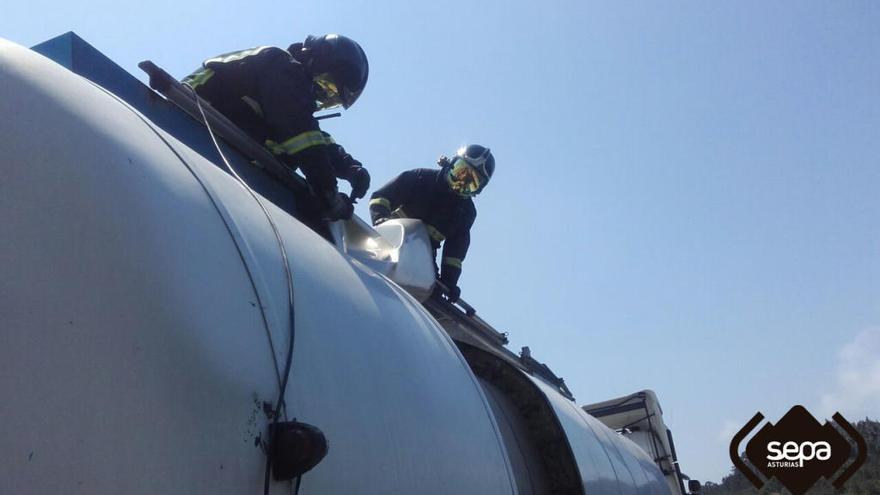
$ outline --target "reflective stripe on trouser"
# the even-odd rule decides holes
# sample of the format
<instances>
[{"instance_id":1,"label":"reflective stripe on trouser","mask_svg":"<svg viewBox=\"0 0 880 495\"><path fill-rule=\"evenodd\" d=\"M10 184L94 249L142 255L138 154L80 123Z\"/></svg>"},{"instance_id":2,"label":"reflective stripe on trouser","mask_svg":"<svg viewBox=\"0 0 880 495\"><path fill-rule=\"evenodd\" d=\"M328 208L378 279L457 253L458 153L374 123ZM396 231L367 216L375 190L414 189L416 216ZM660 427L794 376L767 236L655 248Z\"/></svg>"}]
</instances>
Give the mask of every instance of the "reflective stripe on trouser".
<instances>
[{"instance_id":1,"label":"reflective stripe on trouser","mask_svg":"<svg viewBox=\"0 0 880 495\"><path fill-rule=\"evenodd\" d=\"M442 261L442 264L452 266L461 269L462 267L462 260L458 258L452 257L444 257Z\"/></svg>"},{"instance_id":2,"label":"reflective stripe on trouser","mask_svg":"<svg viewBox=\"0 0 880 495\"><path fill-rule=\"evenodd\" d=\"M286 140L281 143L277 143L271 140L266 140L265 144L275 155L288 154L292 155L313 146L328 144L333 144L336 142L328 135L326 135L320 131L307 131Z\"/></svg>"},{"instance_id":3,"label":"reflective stripe on trouser","mask_svg":"<svg viewBox=\"0 0 880 495\"><path fill-rule=\"evenodd\" d=\"M206 68L202 68L191 74L183 79L182 83L187 85L194 89L208 81L214 74L213 70Z\"/></svg>"},{"instance_id":4,"label":"reflective stripe on trouser","mask_svg":"<svg viewBox=\"0 0 880 495\"><path fill-rule=\"evenodd\" d=\"M390 211L391 207L390 201L384 198L374 198L369 202L369 206L382 206L388 209Z\"/></svg>"}]
</instances>

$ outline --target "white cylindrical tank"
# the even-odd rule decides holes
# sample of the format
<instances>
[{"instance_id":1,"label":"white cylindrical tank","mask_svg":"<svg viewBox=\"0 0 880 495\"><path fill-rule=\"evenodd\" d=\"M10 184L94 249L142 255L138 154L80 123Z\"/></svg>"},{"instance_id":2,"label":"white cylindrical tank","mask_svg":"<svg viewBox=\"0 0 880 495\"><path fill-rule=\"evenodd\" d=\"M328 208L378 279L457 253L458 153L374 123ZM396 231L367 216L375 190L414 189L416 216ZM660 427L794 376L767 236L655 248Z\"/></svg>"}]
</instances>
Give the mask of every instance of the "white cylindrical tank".
<instances>
[{"instance_id":1,"label":"white cylindrical tank","mask_svg":"<svg viewBox=\"0 0 880 495\"><path fill-rule=\"evenodd\" d=\"M0 387L0 493L168 493L253 494L262 491L265 456L258 444L268 422L263 403L275 402L289 339L287 291L282 261L270 226L258 205L236 181L97 86L27 49L2 41L0 48ZM510 494L515 492L506 455L484 394L453 343L419 304L393 284L346 257L290 216L267 204L289 254L295 289L296 333L293 366L287 397L290 416L315 425L325 432L331 446L325 460L303 478L302 494ZM288 493L289 484L272 483L273 493Z\"/></svg>"}]
</instances>

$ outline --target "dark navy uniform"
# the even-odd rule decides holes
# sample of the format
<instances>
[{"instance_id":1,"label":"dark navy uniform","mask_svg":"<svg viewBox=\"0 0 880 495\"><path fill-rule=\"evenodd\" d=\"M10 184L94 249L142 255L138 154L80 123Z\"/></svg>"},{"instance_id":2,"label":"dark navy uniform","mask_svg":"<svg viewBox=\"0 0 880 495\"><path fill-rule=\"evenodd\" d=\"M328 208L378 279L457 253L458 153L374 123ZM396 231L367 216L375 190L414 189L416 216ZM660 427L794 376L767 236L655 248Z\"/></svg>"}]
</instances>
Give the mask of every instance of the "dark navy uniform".
<instances>
[{"instance_id":1,"label":"dark navy uniform","mask_svg":"<svg viewBox=\"0 0 880 495\"><path fill-rule=\"evenodd\" d=\"M302 64L295 59L285 49L265 46L221 55L205 61L203 67L182 80L214 107L258 142L263 144L283 162L292 167L302 169L311 188L319 198L327 198L336 193L336 177L351 181L362 167L326 133L320 130L318 122L313 115L317 108L314 84L311 76Z\"/></svg>"},{"instance_id":2,"label":"dark navy uniform","mask_svg":"<svg viewBox=\"0 0 880 495\"><path fill-rule=\"evenodd\" d=\"M372 194L370 204L370 212L374 224L384 218L399 217L419 219L424 223L430 236L435 253L442 243L443 248L440 279L448 288L456 287L460 276L463 262L470 244L470 231L476 217L476 209L472 199L455 194L447 185L443 177L443 170L423 169L415 169L403 173Z\"/></svg>"}]
</instances>

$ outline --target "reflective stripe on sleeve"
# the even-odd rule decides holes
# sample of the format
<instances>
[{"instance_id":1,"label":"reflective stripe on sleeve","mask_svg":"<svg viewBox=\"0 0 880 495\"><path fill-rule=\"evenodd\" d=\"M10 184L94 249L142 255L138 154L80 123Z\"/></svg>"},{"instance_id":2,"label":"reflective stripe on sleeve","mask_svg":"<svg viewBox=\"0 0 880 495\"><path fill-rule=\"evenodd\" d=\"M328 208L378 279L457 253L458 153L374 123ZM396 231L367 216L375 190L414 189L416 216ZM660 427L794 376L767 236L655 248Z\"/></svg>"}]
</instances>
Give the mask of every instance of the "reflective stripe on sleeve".
<instances>
[{"instance_id":1,"label":"reflective stripe on sleeve","mask_svg":"<svg viewBox=\"0 0 880 495\"><path fill-rule=\"evenodd\" d=\"M281 143L277 143L271 140L266 140L265 144L275 155L288 154L293 155L303 150L314 146L334 143L333 139L326 135L320 131L307 131L286 140Z\"/></svg>"},{"instance_id":2,"label":"reflective stripe on sleeve","mask_svg":"<svg viewBox=\"0 0 880 495\"><path fill-rule=\"evenodd\" d=\"M369 202L369 206L382 206L390 210L391 206L389 200L388 200L384 198L374 198Z\"/></svg>"},{"instance_id":3,"label":"reflective stripe on sleeve","mask_svg":"<svg viewBox=\"0 0 880 495\"><path fill-rule=\"evenodd\" d=\"M460 270L462 267L462 260L458 258L450 257L444 257L442 261L443 264L459 268Z\"/></svg>"},{"instance_id":4,"label":"reflective stripe on sleeve","mask_svg":"<svg viewBox=\"0 0 880 495\"><path fill-rule=\"evenodd\" d=\"M187 85L194 89L208 81L214 74L213 69L203 68L186 77L182 82Z\"/></svg>"},{"instance_id":5,"label":"reflective stripe on sleeve","mask_svg":"<svg viewBox=\"0 0 880 495\"><path fill-rule=\"evenodd\" d=\"M268 46L261 46L254 48L226 53L207 60L203 63L206 65L209 63L226 63L236 61L252 55L255 55L262 51L272 47Z\"/></svg>"}]
</instances>

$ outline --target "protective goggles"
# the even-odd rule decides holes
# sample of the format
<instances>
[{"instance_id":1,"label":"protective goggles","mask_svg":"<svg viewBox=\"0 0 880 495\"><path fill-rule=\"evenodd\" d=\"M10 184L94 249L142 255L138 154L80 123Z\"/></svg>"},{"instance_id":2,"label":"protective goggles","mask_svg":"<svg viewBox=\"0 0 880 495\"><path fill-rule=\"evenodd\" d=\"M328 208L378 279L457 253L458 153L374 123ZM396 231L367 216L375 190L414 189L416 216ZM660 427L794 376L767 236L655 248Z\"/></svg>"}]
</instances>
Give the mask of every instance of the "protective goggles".
<instances>
[{"instance_id":1,"label":"protective goggles","mask_svg":"<svg viewBox=\"0 0 880 495\"><path fill-rule=\"evenodd\" d=\"M457 157L448 172L446 179L451 189L458 194L467 197L477 195L488 180L475 168L463 158Z\"/></svg>"},{"instance_id":2,"label":"protective goggles","mask_svg":"<svg viewBox=\"0 0 880 495\"><path fill-rule=\"evenodd\" d=\"M324 110L344 105L343 99L338 87L330 74L325 73L314 77L314 81L316 88L316 103L319 109Z\"/></svg>"}]
</instances>

